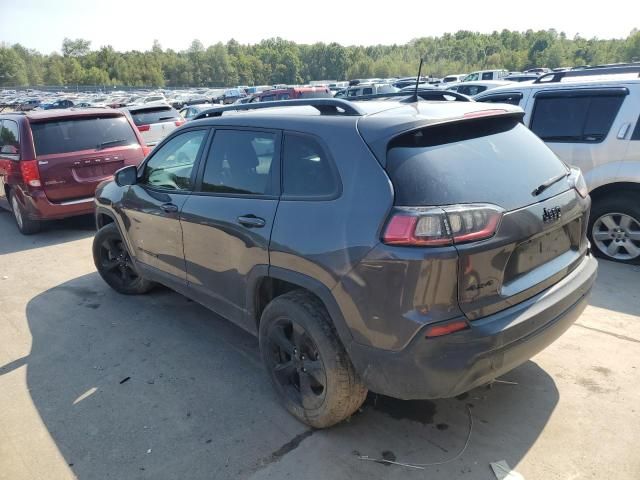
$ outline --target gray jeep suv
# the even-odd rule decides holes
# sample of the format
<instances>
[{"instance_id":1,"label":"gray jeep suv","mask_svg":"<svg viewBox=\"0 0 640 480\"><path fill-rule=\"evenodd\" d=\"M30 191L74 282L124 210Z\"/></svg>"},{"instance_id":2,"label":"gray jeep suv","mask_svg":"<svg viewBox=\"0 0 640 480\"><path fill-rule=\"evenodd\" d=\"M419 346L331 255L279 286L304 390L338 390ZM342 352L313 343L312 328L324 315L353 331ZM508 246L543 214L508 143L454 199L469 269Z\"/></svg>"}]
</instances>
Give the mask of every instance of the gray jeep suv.
<instances>
[{"instance_id":1,"label":"gray jeep suv","mask_svg":"<svg viewBox=\"0 0 640 480\"><path fill-rule=\"evenodd\" d=\"M495 108L476 102L374 101L353 103L337 99L310 99L216 108L168 135L139 167L122 168L112 182L101 184L96 194L97 231L92 252L98 272L111 287L124 294L145 293L159 282L197 301L259 337L261 354L276 391L289 411L300 420L318 428L331 426L357 411L369 390L403 399L451 397L488 382L519 365L558 338L584 310L598 268L585 237L590 201L580 171L568 169L537 137L521 124L522 110L508 105Z\"/></svg>"}]
</instances>

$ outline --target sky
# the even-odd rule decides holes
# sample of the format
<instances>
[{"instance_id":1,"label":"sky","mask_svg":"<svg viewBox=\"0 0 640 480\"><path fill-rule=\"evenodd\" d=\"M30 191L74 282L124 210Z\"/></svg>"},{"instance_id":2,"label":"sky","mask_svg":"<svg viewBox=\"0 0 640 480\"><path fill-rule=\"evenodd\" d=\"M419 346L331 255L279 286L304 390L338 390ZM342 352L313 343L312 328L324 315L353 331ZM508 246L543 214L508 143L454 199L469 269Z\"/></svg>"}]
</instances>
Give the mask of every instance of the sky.
<instances>
[{"instance_id":1,"label":"sky","mask_svg":"<svg viewBox=\"0 0 640 480\"><path fill-rule=\"evenodd\" d=\"M257 43L263 39L277 36L300 43L335 42L345 45L402 44L415 38L465 30L487 33L505 28L522 31L554 28L572 37L576 34L589 38L624 38L635 28L640 28L640 0L615 0L615 9L595 0L404 0L400 2L371 0L365 2L287 1L244 0L240 1L193 0L185 1L112 0L99 2L88 0L0 0L0 42L15 43L47 53L60 50L64 37L89 39L93 50L109 44L117 50L149 50L156 38L165 49L184 50L197 38L206 46L233 38L242 43Z\"/></svg>"}]
</instances>

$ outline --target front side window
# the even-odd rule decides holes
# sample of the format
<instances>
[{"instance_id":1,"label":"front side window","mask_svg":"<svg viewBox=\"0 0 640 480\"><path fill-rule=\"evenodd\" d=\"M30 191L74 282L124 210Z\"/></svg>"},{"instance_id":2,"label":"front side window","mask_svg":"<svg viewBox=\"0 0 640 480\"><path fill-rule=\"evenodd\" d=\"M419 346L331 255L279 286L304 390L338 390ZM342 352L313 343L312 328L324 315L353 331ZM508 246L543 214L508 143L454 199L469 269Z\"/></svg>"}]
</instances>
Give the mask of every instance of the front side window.
<instances>
[{"instance_id":1,"label":"front side window","mask_svg":"<svg viewBox=\"0 0 640 480\"><path fill-rule=\"evenodd\" d=\"M0 154L9 155L19 155L19 136L18 125L16 122L9 120L0 121Z\"/></svg>"},{"instance_id":2,"label":"front side window","mask_svg":"<svg viewBox=\"0 0 640 480\"><path fill-rule=\"evenodd\" d=\"M607 135L624 99L623 96L596 95L562 96L561 95L537 98L531 122L531 128L542 140L552 142L588 142L597 143L603 141Z\"/></svg>"},{"instance_id":3,"label":"front side window","mask_svg":"<svg viewBox=\"0 0 640 480\"><path fill-rule=\"evenodd\" d=\"M207 130L196 130L183 133L174 137L155 151L153 155L145 165L141 183L154 187L172 190L189 190L192 186L191 179L194 165L201 147L207 134Z\"/></svg>"},{"instance_id":4,"label":"front side window","mask_svg":"<svg viewBox=\"0 0 640 480\"><path fill-rule=\"evenodd\" d=\"M331 195L337 192L338 188L332 169L330 161L324 150L314 138L306 135L292 134L286 134L284 139L283 162L283 194L297 196L318 196Z\"/></svg>"},{"instance_id":5,"label":"front side window","mask_svg":"<svg viewBox=\"0 0 640 480\"><path fill-rule=\"evenodd\" d=\"M276 137L274 133L234 130L217 130L205 166L201 189L203 192L258 195L267 195L272 193L272 173L276 142Z\"/></svg>"}]
</instances>

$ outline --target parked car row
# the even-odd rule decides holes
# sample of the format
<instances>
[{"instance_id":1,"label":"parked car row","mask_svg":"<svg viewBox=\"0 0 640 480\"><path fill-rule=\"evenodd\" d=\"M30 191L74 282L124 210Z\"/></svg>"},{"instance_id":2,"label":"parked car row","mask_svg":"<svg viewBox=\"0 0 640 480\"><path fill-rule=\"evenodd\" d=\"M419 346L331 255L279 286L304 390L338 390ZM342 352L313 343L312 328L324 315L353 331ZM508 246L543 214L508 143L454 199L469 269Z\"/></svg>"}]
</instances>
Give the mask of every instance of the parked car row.
<instances>
[{"instance_id":1,"label":"parked car row","mask_svg":"<svg viewBox=\"0 0 640 480\"><path fill-rule=\"evenodd\" d=\"M589 231L589 238L599 254L617 261L640 262L640 202L629 202L627 198L640 196L640 146L638 65L533 73L537 76L535 81L513 82L506 80L466 80L470 78L502 75L504 71L475 72L460 82L452 82L445 89L423 82L418 85L418 97L427 100L468 100L464 96L473 96L476 102L515 104L525 110L524 121L565 163L582 168L594 202ZM135 130L135 140L130 134L114 135L121 131L99 119L109 118L110 109L93 109L93 116L86 111L49 109L40 112L32 110L21 116L4 116L0 159L0 202L12 208L25 233L37 230L40 220L84 211L81 204L90 202L90 196L78 194L75 184L93 185L112 174L114 170L106 167L101 155L89 158L83 168L74 164L69 177L48 179L43 191L30 197L28 181L24 192L17 188L10 199L11 186L22 173L15 162L17 158L38 159L43 171L48 171L50 162L62 163L58 157L40 159L40 155L71 153L42 150L41 133L31 134L31 123L41 129L43 124L60 125L61 145L90 127L108 127L107 131L85 136L92 140L104 134L102 141L90 144L88 150L104 151L112 140L117 148L123 148L116 140L130 146L153 147L186 121L192 120L204 111L219 108L219 104L203 103L185 107L179 112L165 102L159 102L154 94L151 101L125 107L120 110ZM254 93L238 99L237 104L298 99L332 98L333 92L325 86L290 87L274 89L265 86L253 89ZM388 83L369 83L369 79L361 79L335 96L352 100L409 95L415 92L415 85L409 85L400 90ZM32 201L50 199L44 192L69 187L69 197L55 198L61 208L59 216L55 205L46 207L42 216L34 208ZM18 152L21 136L26 139L27 150ZM125 161L124 156L108 156L110 161ZM26 170L28 178L39 171ZM32 139L39 148L28 147ZM99 162L100 168L85 168ZM91 155L83 149L78 156ZM456 92L451 96L437 92Z\"/></svg>"}]
</instances>

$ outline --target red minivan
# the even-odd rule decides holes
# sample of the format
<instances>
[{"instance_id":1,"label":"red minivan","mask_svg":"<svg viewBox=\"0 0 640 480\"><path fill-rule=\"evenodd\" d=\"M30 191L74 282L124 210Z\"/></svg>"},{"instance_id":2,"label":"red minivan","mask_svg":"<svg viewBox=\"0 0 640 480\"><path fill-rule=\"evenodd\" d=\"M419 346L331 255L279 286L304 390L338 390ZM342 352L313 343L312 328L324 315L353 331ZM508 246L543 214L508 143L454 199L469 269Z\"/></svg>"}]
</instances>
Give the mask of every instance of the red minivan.
<instances>
[{"instance_id":1,"label":"red minivan","mask_svg":"<svg viewBox=\"0 0 640 480\"><path fill-rule=\"evenodd\" d=\"M19 230L24 234L32 234L40 229L42 221L92 213L94 208L93 199L96 187L103 180L111 178L115 171L124 166L139 164L149 151L136 128L124 113L109 109L94 109L70 110L54 110L0 115L0 206L10 209L13 213Z\"/></svg>"}]
</instances>

